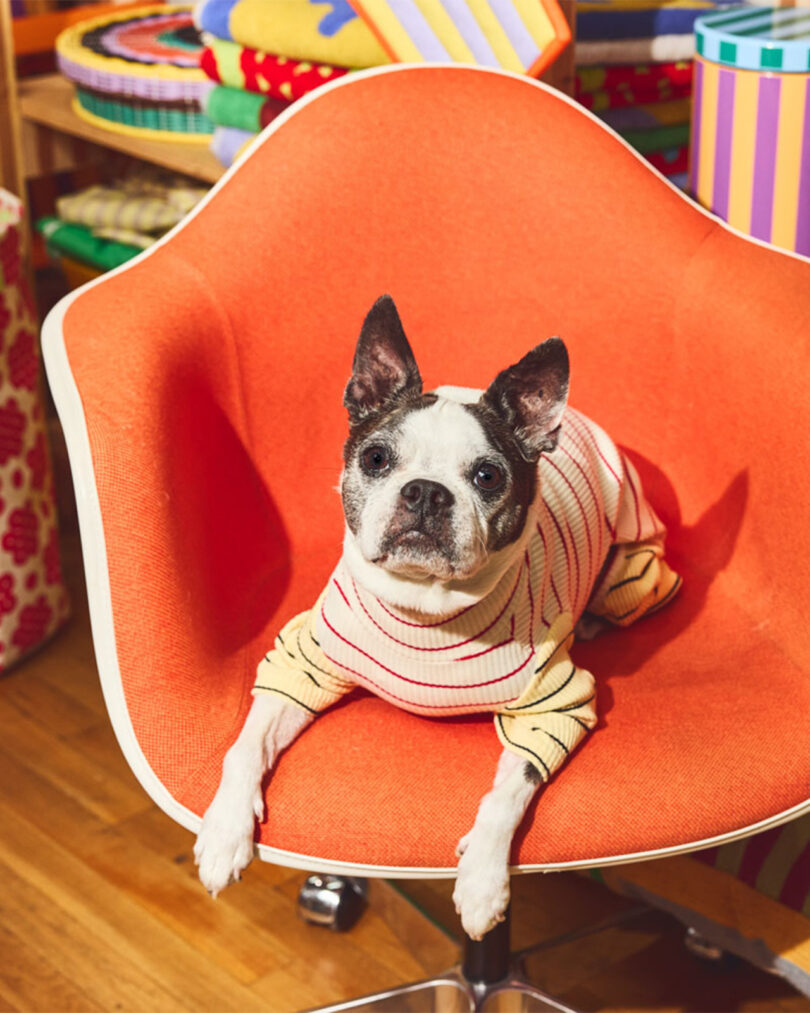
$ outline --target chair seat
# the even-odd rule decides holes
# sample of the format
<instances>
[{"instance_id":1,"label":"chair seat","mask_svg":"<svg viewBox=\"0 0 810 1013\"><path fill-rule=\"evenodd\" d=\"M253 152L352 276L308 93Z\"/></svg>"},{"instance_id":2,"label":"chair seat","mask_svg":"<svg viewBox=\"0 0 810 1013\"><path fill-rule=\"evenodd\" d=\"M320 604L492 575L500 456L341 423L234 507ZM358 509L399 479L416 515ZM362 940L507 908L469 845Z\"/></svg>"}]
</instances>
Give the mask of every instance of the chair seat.
<instances>
[{"instance_id":1,"label":"chair seat","mask_svg":"<svg viewBox=\"0 0 810 1013\"><path fill-rule=\"evenodd\" d=\"M597 676L600 725L542 794L516 837L513 859L525 867L580 865L655 854L757 829L810 807L810 642L805 633L810 547L806 376L810 373L810 265L741 238L676 193L617 137L561 94L522 77L461 67L402 67L348 77L317 91L272 123L248 155L176 231L131 263L68 297L46 321L45 356L76 480L97 658L116 733L137 776L166 812L194 830L219 781L222 757L245 719L256 666L284 621L314 603L340 553L342 520L335 487L347 425L341 399L362 315L383 291L394 294L428 386L445 382L480 387L544 337L561 332L572 355L572 402L630 451L652 504L668 528L667 557L685 583L675 603L636 626L576 647L577 659ZM268 786L268 818L259 830L264 858L310 868L358 867L381 874L451 874L456 841L469 827L501 751L490 718L427 720L359 694L322 716L284 755Z\"/></svg>"},{"instance_id":2,"label":"chair seat","mask_svg":"<svg viewBox=\"0 0 810 1013\"><path fill-rule=\"evenodd\" d=\"M575 648L574 658L597 675L599 726L534 803L516 837L512 862L527 867L611 863L626 856L650 855L742 831L806 803L810 732L805 717L810 711L810 681L732 600L711 589L703 602L700 576L687 572L682 596L668 609L627 630L614 630ZM266 787L267 819L259 829L258 841L269 848L264 857L325 870L355 863L371 873L453 873L455 843L471 826L481 796L488 790L501 748L489 716L430 719L407 713L359 690L343 703L319 717L282 759ZM179 801L200 815L218 784L222 755L211 756L196 780L179 793Z\"/></svg>"}]
</instances>

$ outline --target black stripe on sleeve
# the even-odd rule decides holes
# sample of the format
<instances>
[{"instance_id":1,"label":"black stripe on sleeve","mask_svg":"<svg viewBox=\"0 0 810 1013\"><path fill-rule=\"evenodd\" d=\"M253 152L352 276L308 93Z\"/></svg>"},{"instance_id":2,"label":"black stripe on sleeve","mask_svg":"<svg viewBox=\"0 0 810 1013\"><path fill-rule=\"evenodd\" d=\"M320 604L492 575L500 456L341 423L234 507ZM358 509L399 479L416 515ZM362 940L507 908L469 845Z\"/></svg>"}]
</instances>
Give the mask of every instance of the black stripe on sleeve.
<instances>
[{"instance_id":1,"label":"black stripe on sleeve","mask_svg":"<svg viewBox=\"0 0 810 1013\"><path fill-rule=\"evenodd\" d=\"M286 654L293 660L297 660L295 655L288 649L282 637L281 633L277 633L276 640Z\"/></svg>"},{"instance_id":2,"label":"black stripe on sleeve","mask_svg":"<svg viewBox=\"0 0 810 1013\"><path fill-rule=\"evenodd\" d=\"M309 707L292 695L274 687L257 684L252 688L259 691L269 692L283 696L289 699L313 715L317 715L319 712L314 709Z\"/></svg>"},{"instance_id":3,"label":"black stripe on sleeve","mask_svg":"<svg viewBox=\"0 0 810 1013\"><path fill-rule=\"evenodd\" d=\"M534 726L530 729L533 731L540 731L556 742L566 755L570 755L570 751L560 739L540 726Z\"/></svg>"},{"instance_id":4,"label":"black stripe on sleeve","mask_svg":"<svg viewBox=\"0 0 810 1013\"><path fill-rule=\"evenodd\" d=\"M572 664L571 671L568 676L559 687L544 697L516 707L508 706L504 709L513 712L529 709L535 707L556 695L564 689L572 680L576 672L576 665Z\"/></svg>"},{"instance_id":5,"label":"black stripe on sleeve","mask_svg":"<svg viewBox=\"0 0 810 1013\"><path fill-rule=\"evenodd\" d=\"M535 766L541 767L545 772L545 781L551 777L551 773L549 769L542 759L533 751L527 747L512 740L507 734L504 728L503 721L503 715L497 713L496 719L499 723L499 727L506 741L512 745L517 749L532 756L536 761Z\"/></svg>"},{"instance_id":6,"label":"black stripe on sleeve","mask_svg":"<svg viewBox=\"0 0 810 1013\"><path fill-rule=\"evenodd\" d=\"M657 554L652 550L644 550L652 553L651 557L638 575L624 579L611 586L607 592L610 593L623 586L641 580L646 574L653 563L657 558ZM630 556L625 558L631 558Z\"/></svg>"},{"instance_id":7,"label":"black stripe on sleeve","mask_svg":"<svg viewBox=\"0 0 810 1013\"><path fill-rule=\"evenodd\" d=\"M596 694L591 694L593 695L584 701L565 707L555 709L552 713L559 713L561 714L582 708L595 699Z\"/></svg>"}]
</instances>

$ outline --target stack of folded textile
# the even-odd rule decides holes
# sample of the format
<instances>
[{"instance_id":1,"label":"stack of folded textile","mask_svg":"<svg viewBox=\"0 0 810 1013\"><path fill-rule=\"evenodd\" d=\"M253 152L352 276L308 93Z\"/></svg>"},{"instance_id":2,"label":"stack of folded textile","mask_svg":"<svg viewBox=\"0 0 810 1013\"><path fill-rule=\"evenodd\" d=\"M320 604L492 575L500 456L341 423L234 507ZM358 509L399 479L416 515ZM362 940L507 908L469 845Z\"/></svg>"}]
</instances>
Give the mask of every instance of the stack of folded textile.
<instances>
[{"instance_id":1,"label":"stack of folded textile","mask_svg":"<svg viewBox=\"0 0 810 1013\"><path fill-rule=\"evenodd\" d=\"M708 10L729 5L739 0L579 0L577 9L576 98L619 133L673 183L683 188L687 186L689 131L691 112L692 62L695 52L694 21Z\"/></svg>"},{"instance_id":2,"label":"stack of folded textile","mask_svg":"<svg viewBox=\"0 0 810 1013\"><path fill-rule=\"evenodd\" d=\"M333 0L329 4L298 0L201 0L195 11L195 22L203 34L202 70L216 83L208 98L207 114L216 126L211 148L223 165L229 165L252 138L292 102L325 83L346 74L348 70L385 64L391 61L372 31L350 6L347 0Z\"/></svg>"},{"instance_id":3,"label":"stack of folded textile","mask_svg":"<svg viewBox=\"0 0 810 1013\"><path fill-rule=\"evenodd\" d=\"M153 243L181 220L207 192L206 188L188 182L181 177L151 169L145 168L127 178L110 185L96 185L79 192L58 198L56 204L58 217L42 217L36 224L52 255L82 264L100 271L112 269L132 258Z\"/></svg>"},{"instance_id":4,"label":"stack of folded textile","mask_svg":"<svg viewBox=\"0 0 810 1013\"><path fill-rule=\"evenodd\" d=\"M454 0L427 0L416 5L392 0L199 0L194 19L206 43L201 62L204 73L217 85L209 95L206 110L216 127L212 147L219 160L228 166L249 140L290 103L316 88L353 70L388 64L393 60L413 62L460 62L502 67L515 72L538 75L570 41L570 30L556 0L478 0L472 5Z\"/></svg>"}]
</instances>

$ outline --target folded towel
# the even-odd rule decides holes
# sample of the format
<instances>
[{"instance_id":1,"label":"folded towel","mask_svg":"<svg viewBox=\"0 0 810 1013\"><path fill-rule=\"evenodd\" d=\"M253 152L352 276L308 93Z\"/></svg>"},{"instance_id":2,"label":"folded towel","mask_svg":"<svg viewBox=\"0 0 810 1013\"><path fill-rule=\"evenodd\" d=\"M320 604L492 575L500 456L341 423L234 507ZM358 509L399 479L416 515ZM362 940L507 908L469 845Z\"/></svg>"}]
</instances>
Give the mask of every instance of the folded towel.
<instances>
[{"instance_id":1,"label":"folded towel","mask_svg":"<svg viewBox=\"0 0 810 1013\"><path fill-rule=\"evenodd\" d=\"M590 66L647 62L666 62L688 60L695 56L695 35L691 34L662 35L651 38L642 39L632 38L577 42L575 49L575 61L578 66Z\"/></svg>"},{"instance_id":2,"label":"folded towel","mask_svg":"<svg viewBox=\"0 0 810 1013\"><path fill-rule=\"evenodd\" d=\"M661 103L679 100L688 102L692 92L692 85L673 86L662 80L648 89L626 88L618 88L614 90L578 94L577 99L583 106L599 114L609 110L616 110L641 105L645 106L655 103Z\"/></svg>"},{"instance_id":3,"label":"folded towel","mask_svg":"<svg viewBox=\"0 0 810 1013\"><path fill-rule=\"evenodd\" d=\"M660 152L650 152L643 155L649 162L665 176L670 177L688 171L688 159L689 145L684 145L680 147Z\"/></svg>"},{"instance_id":4,"label":"folded towel","mask_svg":"<svg viewBox=\"0 0 810 1013\"><path fill-rule=\"evenodd\" d=\"M351 4L370 27L393 60L404 62L454 62L502 68L514 72L538 76L570 41L570 29L555 0L474 0L473 4L452 0L408 0L350 0Z\"/></svg>"},{"instance_id":5,"label":"folded towel","mask_svg":"<svg viewBox=\"0 0 810 1013\"><path fill-rule=\"evenodd\" d=\"M215 86L209 95L205 112L216 126L232 127L253 133L259 132L288 107L289 103L283 100L225 86Z\"/></svg>"},{"instance_id":6,"label":"folded towel","mask_svg":"<svg viewBox=\"0 0 810 1013\"><path fill-rule=\"evenodd\" d=\"M87 264L105 271L117 267L131 259L142 251L140 247L98 237L86 226L66 223L55 217L47 217L36 221L36 228L44 236L47 248L55 255L66 255Z\"/></svg>"},{"instance_id":7,"label":"folded towel","mask_svg":"<svg viewBox=\"0 0 810 1013\"><path fill-rule=\"evenodd\" d=\"M325 83L346 74L346 69L324 64L316 64L265 53L256 49L241 46L237 43L221 40L209 34L204 38L207 44L201 56L201 68L210 79L220 84L266 95L270 97L292 101Z\"/></svg>"},{"instance_id":8,"label":"folded towel","mask_svg":"<svg viewBox=\"0 0 810 1013\"><path fill-rule=\"evenodd\" d=\"M689 142L689 123L679 125L644 130L634 130L620 131L621 136L633 147L643 154L666 151L687 146Z\"/></svg>"},{"instance_id":9,"label":"folded towel","mask_svg":"<svg viewBox=\"0 0 810 1013\"><path fill-rule=\"evenodd\" d=\"M214 130L210 145L210 149L219 162L227 168L231 166L257 135L255 133L231 127L221 127L217 126Z\"/></svg>"},{"instance_id":10,"label":"folded towel","mask_svg":"<svg viewBox=\"0 0 810 1013\"><path fill-rule=\"evenodd\" d=\"M372 31L345 0L222 0L201 0L195 11L195 22L200 29L221 38L248 47L301 60L352 68L368 67L390 63L390 59Z\"/></svg>"},{"instance_id":11,"label":"folded towel","mask_svg":"<svg viewBox=\"0 0 810 1013\"><path fill-rule=\"evenodd\" d=\"M59 197L56 202L58 216L63 222L86 226L94 229L111 228L130 230L140 234L159 234L177 224L199 201L207 193L207 188L190 184L183 179L158 170L145 169L130 177L107 185L95 185L75 193Z\"/></svg>"},{"instance_id":12,"label":"folded towel","mask_svg":"<svg viewBox=\"0 0 810 1013\"><path fill-rule=\"evenodd\" d=\"M604 67L585 67L577 70L575 79L576 93L578 97L583 93L590 93L628 88L637 91L654 90L659 86L657 82L664 82L670 86L691 85L693 69L692 63L685 61L667 62L655 64L636 61L629 64Z\"/></svg>"},{"instance_id":13,"label":"folded towel","mask_svg":"<svg viewBox=\"0 0 810 1013\"><path fill-rule=\"evenodd\" d=\"M615 39L650 38L661 35L680 35L692 33L697 18L716 8L728 6L738 0L705 0L699 4L688 5L683 3L650 5L640 0L631 6L612 4L581 3L577 7L576 35L578 40L589 41Z\"/></svg>"},{"instance_id":14,"label":"folded towel","mask_svg":"<svg viewBox=\"0 0 810 1013\"><path fill-rule=\"evenodd\" d=\"M607 108L597 113L602 120L617 131L628 130L642 130L688 123L691 117L691 103L688 97L635 105L629 105L623 108Z\"/></svg>"}]
</instances>

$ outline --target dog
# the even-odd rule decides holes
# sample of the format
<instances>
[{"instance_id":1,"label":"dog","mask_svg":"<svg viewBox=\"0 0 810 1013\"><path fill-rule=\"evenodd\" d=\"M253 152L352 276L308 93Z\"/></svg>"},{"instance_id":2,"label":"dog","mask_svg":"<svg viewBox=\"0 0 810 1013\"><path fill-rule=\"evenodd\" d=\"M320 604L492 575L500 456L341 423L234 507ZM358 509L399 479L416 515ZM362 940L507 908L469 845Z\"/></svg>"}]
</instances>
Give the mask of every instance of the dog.
<instances>
[{"instance_id":1,"label":"dog","mask_svg":"<svg viewBox=\"0 0 810 1013\"><path fill-rule=\"evenodd\" d=\"M680 589L680 579L663 560L665 528L644 498L636 469L598 426L568 406L569 358L561 338L549 338L499 374L485 391L446 386L426 393L393 299L384 295L373 305L362 326L344 399L350 422L340 486L346 524L342 558L314 608L289 622L258 669L253 704L240 734L224 759L221 783L204 817L194 851L201 881L213 896L239 877L252 858L255 822L264 818L263 776L281 754L320 712L359 684L408 711L435 716L491 711L503 747L491 790L481 799L473 826L459 843L454 901L466 934L479 940L503 918L509 899L509 861L512 838L531 800L597 723L595 682L568 654L575 636L589 638L609 625L623 626L665 605Z\"/></svg>"}]
</instances>

